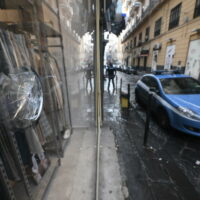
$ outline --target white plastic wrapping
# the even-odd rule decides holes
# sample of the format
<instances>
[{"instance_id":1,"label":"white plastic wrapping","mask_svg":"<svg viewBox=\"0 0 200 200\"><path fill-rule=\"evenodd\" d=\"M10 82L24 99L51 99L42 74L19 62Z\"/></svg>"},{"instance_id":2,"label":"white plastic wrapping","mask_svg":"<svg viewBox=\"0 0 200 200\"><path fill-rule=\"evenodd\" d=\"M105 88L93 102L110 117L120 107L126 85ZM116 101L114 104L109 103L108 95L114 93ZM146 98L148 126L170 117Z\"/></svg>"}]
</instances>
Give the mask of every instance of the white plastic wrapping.
<instances>
[{"instance_id":1,"label":"white plastic wrapping","mask_svg":"<svg viewBox=\"0 0 200 200\"><path fill-rule=\"evenodd\" d=\"M16 69L16 72L8 75L3 74L5 73L0 73L0 117L1 122L5 120L11 122L14 127L20 127L20 128L28 126L33 122L38 119L41 113L43 105L43 96L42 87L39 78L36 73L29 69L23 67L23 68Z\"/></svg>"}]
</instances>

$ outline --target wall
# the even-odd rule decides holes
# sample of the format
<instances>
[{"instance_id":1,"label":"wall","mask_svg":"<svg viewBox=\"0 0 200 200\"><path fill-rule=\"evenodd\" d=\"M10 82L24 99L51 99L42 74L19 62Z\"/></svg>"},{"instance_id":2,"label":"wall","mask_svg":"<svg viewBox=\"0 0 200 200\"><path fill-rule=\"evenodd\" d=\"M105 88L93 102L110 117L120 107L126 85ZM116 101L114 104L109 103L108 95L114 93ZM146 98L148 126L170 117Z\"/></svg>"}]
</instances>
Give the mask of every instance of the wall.
<instances>
[{"instance_id":1,"label":"wall","mask_svg":"<svg viewBox=\"0 0 200 200\"><path fill-rule=\"evenodd\" d=\"M200 38L200 36L194 36L195 32L191 32L196 28L200 28L200 17L193 19L194 11L196 0L186 0L182 1L178 0L167 0L153 12L151 16L139 27L137 28L123 44L123 48L132 40L137 36L137 42L138 40L138 36L141 31L143 34L143 42L144 38L146 27L150 26L150 40L141 46L144 48L149 48L150 50L147 63L148 67L151 67L152 62L153 50L154 45L158 43L162 43L162 47L158 55L158 61L157 65L163 67L165 62L166 48L170 45L176 45L176 49L172 65L175 66L179 65L180 66L185 67L187 58L188 48L190 40L194 38ZM169 21L171 9L173 8L182 2L181 14L180 17L179 26L171 30L168 30ZM154 38L154 32L155 22L158 18L162 17L162 24L161 33L158 37ZM133 58L135 54L134 52L137 48L131 50L128 54ZM173 38L173 42L169 42L169 38ZM127 53L124 54L124 60L127 56ZM141 60L141 65L143 62Z\"/></svg>"}]
</instances>

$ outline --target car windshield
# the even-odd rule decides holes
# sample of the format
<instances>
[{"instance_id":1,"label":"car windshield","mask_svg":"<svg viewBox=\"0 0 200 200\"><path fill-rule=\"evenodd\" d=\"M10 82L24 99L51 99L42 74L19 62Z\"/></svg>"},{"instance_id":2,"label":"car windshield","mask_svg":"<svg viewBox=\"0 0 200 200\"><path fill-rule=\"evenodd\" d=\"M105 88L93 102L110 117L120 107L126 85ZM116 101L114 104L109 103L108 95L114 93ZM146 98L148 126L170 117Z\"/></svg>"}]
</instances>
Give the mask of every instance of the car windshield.
<instances>
[{"instance_id":1,"label":"car windshield","mask_svg":"<svg viewBox=\"0 0 200 200\"><path fill-rule=\"evenodd\" d=\"M181 78L176 78L160 79L163 89L166 94L200 94L200 82L190 77L185 77Z\"/></svg>"}]
</instances>

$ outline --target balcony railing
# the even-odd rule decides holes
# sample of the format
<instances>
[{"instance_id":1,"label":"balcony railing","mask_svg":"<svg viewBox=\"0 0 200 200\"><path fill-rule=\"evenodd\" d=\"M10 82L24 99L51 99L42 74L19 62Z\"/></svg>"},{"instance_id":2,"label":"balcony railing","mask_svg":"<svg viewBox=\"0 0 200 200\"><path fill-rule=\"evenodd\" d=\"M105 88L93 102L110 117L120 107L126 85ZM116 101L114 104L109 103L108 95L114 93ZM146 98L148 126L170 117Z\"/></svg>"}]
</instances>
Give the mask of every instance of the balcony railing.
<instances>
[{"instance_id":1,"label":"balcony railing","mask_svg":"<svg viewBox=\"0 0 200 200\"><path fill-rule=\"evenodd\" d=\"M150 1L150 5L147 8L147 9L142 12L141 18L136 19L134 26L133 24L132 26L123 37L122 40L123 43L137 27L145 20L147 16L149 16L152 12L159 4L163 3L164 0L152 0L154 1Z\"/></svg>"}]
</instances>

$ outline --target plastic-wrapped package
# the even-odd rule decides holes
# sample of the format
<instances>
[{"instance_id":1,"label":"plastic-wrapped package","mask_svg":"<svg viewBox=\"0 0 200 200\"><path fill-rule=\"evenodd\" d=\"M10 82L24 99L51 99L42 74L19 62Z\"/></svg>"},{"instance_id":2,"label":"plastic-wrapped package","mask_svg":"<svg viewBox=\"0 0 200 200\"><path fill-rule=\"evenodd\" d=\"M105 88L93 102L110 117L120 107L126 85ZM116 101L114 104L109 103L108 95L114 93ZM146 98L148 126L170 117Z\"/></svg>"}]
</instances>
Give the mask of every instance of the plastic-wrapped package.
<instances>
[{"instance_id":1,"label":"plastic-wrapped package","mask_svg":"<svg viewBox=\"0 0 200 200\"><path fill-rule=\"evenodd\" d=\"M0 73L0 105L1 103L0 112L0 118L1 122L12 123L12 127L16 127L23 128L30 126L32 123L38 119L41 113L43 105L43 93L41 84L39 78L35 72L30 69L24 67L18 68L20 69L15 69L14 73L7 75Z\"/></svg>"}]
</instances>

